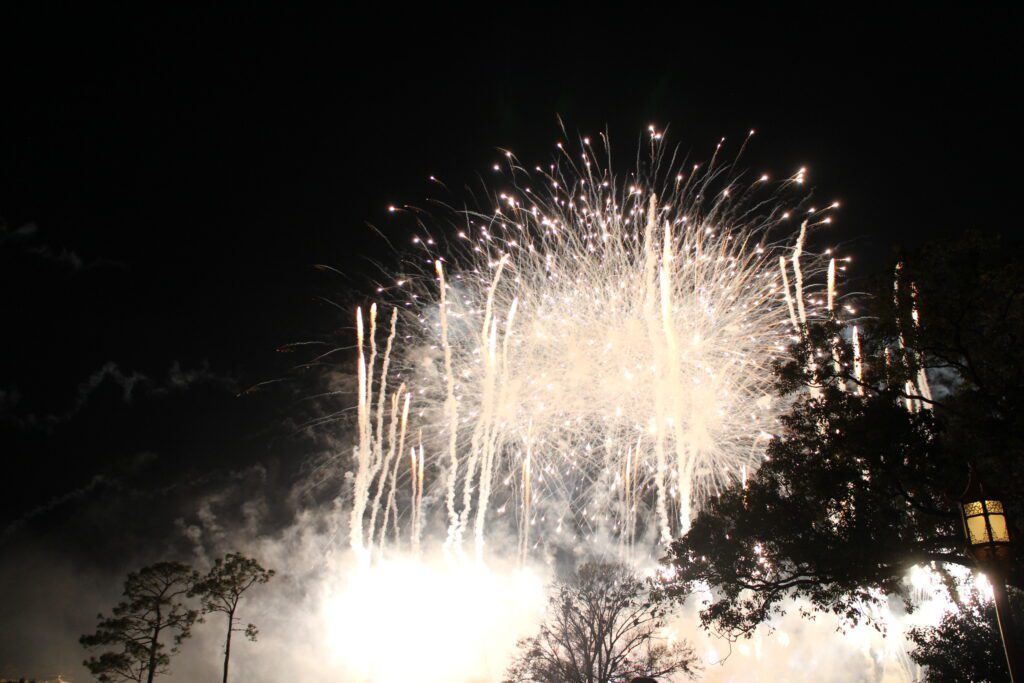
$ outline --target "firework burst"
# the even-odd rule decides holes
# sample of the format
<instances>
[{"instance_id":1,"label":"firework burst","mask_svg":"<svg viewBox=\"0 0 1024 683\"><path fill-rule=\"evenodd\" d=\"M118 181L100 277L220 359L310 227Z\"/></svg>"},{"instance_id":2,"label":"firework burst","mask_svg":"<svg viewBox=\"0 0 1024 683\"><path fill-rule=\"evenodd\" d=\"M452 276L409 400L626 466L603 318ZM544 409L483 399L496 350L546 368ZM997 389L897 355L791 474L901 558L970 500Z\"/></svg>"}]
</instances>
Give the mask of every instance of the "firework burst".
<instances>
[{"instance_id":1,"label":"firework burst","mask_svg":"<svg viewBox=\"0 0 1024 683\"><path fill-rule=\"evenodd\" d=\"M821 286L822 260L803 251L807 231L828 221L831 208L808 207L802 191L806 169L778 181L742 172L720 160L721 142L707 165L681 163L664 147L663 133L650 129L650 157L624 178L583 137L574 153L561 144L555 164L527 172L510 152L495 169L503 180L486 211L463 211L455 224L438 230L420 221L409 273L381 287L395 305L379 323L377 305L358 315L359 361L358 439L350 542L359 555L405 539L417 549L425 532L444 529L445 548L459 554L469 542L482 557L489 529L498 521L516 533L520 557L561 537L612 540L625 552L638 542L664 542L688 528L692 514L722 486L742 480L760 464L781 407L771 393L772 365L807 321L833 305L832 276Z\"/></svg>"}]
</instances>

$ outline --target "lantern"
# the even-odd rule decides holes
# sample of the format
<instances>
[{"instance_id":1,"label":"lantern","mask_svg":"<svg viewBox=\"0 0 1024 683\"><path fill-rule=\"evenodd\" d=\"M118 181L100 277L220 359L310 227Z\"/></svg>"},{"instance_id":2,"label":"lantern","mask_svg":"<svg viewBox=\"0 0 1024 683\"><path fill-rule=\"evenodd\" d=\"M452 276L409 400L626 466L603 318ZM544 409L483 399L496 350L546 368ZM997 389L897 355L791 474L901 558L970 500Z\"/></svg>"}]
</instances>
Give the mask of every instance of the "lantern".
<instances>
[{"instance_id":1,"label":"lantern","mask_svg":"<svg viewBox=\"0 0 1024 683\"><path fill-rule=\"evenodd\" d=\"M1010 558L1010 537L1003 503L1000 496L983 485L972 467L968 486L961 498L960 505L965 534L967 541L969 554L982 565L992 568L1007 568Z\"/></svg>"},{"instance_id":2,"label":"lantern","mask_svg":"<svg viewBox=\"0 0 1024 683\"><path fill-rule=\"evenodd\" d=\"M1011 567L1010 538L1002 497L983 485L971 466L969 483L960 500L961 514L968 546L967 551L983 571L987 572L992 589L998 623L1011 681L1015 683L1024 683L1024 663L1005 586L1006 576Z\"/></svg>"}]
</instances>

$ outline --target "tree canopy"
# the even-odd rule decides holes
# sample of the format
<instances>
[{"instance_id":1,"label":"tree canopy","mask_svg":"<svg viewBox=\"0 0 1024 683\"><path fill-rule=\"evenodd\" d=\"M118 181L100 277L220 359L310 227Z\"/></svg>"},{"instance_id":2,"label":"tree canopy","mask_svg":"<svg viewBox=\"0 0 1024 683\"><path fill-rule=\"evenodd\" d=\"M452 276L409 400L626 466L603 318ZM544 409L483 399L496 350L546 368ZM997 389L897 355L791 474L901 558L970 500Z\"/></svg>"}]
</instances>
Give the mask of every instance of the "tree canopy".
<instances>
[{"instance_id":1,"label":"tree canopy","mask_svg":"<svg viewBox=\"0 0 1024 683\"><path fill-rule=\"evenodd\" d=\"M581 566L573 578L556 584L549 602L548 615L536 635L521 642L519 655L509 670L507 683L623 683L634 678L684 676L692 679L698 670L693 649L685 641L669 642L658 632L665 624L666 606L652 598L650 585L621 564L589 563Z\"/></svg>"},{"instance_id":2,"label":"tree canopy","mask_svg":"<svg viewBox=\"0 0 1024 683\"><path fill-rule=\"evenodd\" d=\"M183 603L198 578L196 572L186 565L176 562L160 562L129 574L124 585L124 600L114 607L111 616L98 615L97 632L80 637L81 644L88 649L106 649L84 661L85 666L102 682L131 681L152 683L155 676L166 672L171 656L178 652L180 644L191 635L191 630L200 613ZM171 648L167 647L163 638L171 638Z\"/></svg>"},{"instance_id":3,"label":"tree canopy","mask_svg":"<svg viewBox=\"0 0 1024 683\"><path fill-rule=\"evenodd\" d=\"M255 560L236 553L230 553L222 558L218 558L210 570L192 589L192 594L200 597L204 613L220 613L226 616L226 630L223 667L223 682L227 683L230 657L232 633L243 632L249 640L255 641L259 631L253 622L241 628L237 613L242 596L254 586L267 583L275 574L274 570L266 570Z\"/></svg>"},{"instance_id":4,"label":"tree canopy","mask_svg":"<svg viewBox=\"0 0 1024 683\"><path fill-rule=\"evenodd\" d=\"M1006 666L994 605L990 602L982 602L976 595L961 605L958 611L947 613L936 626L914 628L909 636L917 646L910 655L919 666L927 667L927 683L959 683L966 680L993 683L1009 683L1010 679ZM1024 595L1015 591L1011 598L1011 605L1018 620L1024 616Z\"/></svg>"}]
</instances>

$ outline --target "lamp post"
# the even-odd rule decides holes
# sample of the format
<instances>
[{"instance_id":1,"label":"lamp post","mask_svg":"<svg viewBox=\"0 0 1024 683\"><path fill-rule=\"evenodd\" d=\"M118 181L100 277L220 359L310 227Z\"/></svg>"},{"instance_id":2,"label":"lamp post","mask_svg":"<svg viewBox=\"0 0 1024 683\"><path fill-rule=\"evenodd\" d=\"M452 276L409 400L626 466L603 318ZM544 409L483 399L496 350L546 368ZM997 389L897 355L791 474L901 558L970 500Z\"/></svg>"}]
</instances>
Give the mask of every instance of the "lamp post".
<instances>
[{"instance_id":1,"label":"lamp post","mask_svg":"<svg viewBox=\"0 0 1024 683\"><path fill-rule=\"evenodd\" d=\"M1009 531L1002 498L991 489L987 489L978 477L972 464L970 469L969 482L960 500L960 507L967 544L967 553L986 574L992 587L998 623L1012 683L1024 683L1024 665L1021 661L1021 644L1017 639L1013 618L1006 592L1005 579L1010 568L1011 556Z\"/></svg>"}]
</instances>

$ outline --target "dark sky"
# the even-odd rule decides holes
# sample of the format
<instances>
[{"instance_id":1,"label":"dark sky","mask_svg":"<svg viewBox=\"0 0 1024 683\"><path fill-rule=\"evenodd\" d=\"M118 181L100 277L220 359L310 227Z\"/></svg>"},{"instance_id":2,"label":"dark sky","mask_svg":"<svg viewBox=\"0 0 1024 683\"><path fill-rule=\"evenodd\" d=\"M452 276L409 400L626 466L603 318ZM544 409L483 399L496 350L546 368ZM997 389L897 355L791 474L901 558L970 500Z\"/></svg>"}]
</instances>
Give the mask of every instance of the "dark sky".
<instances>
[{"instance_id":1,"label":"dark sky","mask_svg":"<svg viewBox=\"0 0 1024 683\"><path fill-rule=\"evenodd\" d=\"M369 222L401 245L409 228L386 212L389 202L422 204L437 192L425 180L433 173L457 188L488 168L501 146L532 163L548 161L562 120L570 132L608 131L628 149L651 122L671 126L671 140L700 159L724 136L738 142L751 127L759 131L747 163L783 174L805 164L821 197L843 199L834 235L866 270L885 262L897 246L968 228L1019 231L1021 9L1010 3L860 6L826 12L818 5L708 11L683 3L618 10L478 5L464 14L427 4L410 13L391 5L307 9L295 4L178 9L15 2L0 8L0 440L5 485L0 520L0 563L48 544L63 545L89 566L126 560L125 539L161 539L172 519L190 516L190 491L236 478L256 464L266 469L265 487L292 487L317 446L292 434L309 409L292 368L306 356L276 352L285 343L343 337L349 315L317 299L328 296L346 309L371 297L372 261L397 259ZM252 384L281 377L291 380L254 394L237 395ZM314 264L331 264L341 275L318 272Z\"/></svg>"}]
</instances>

